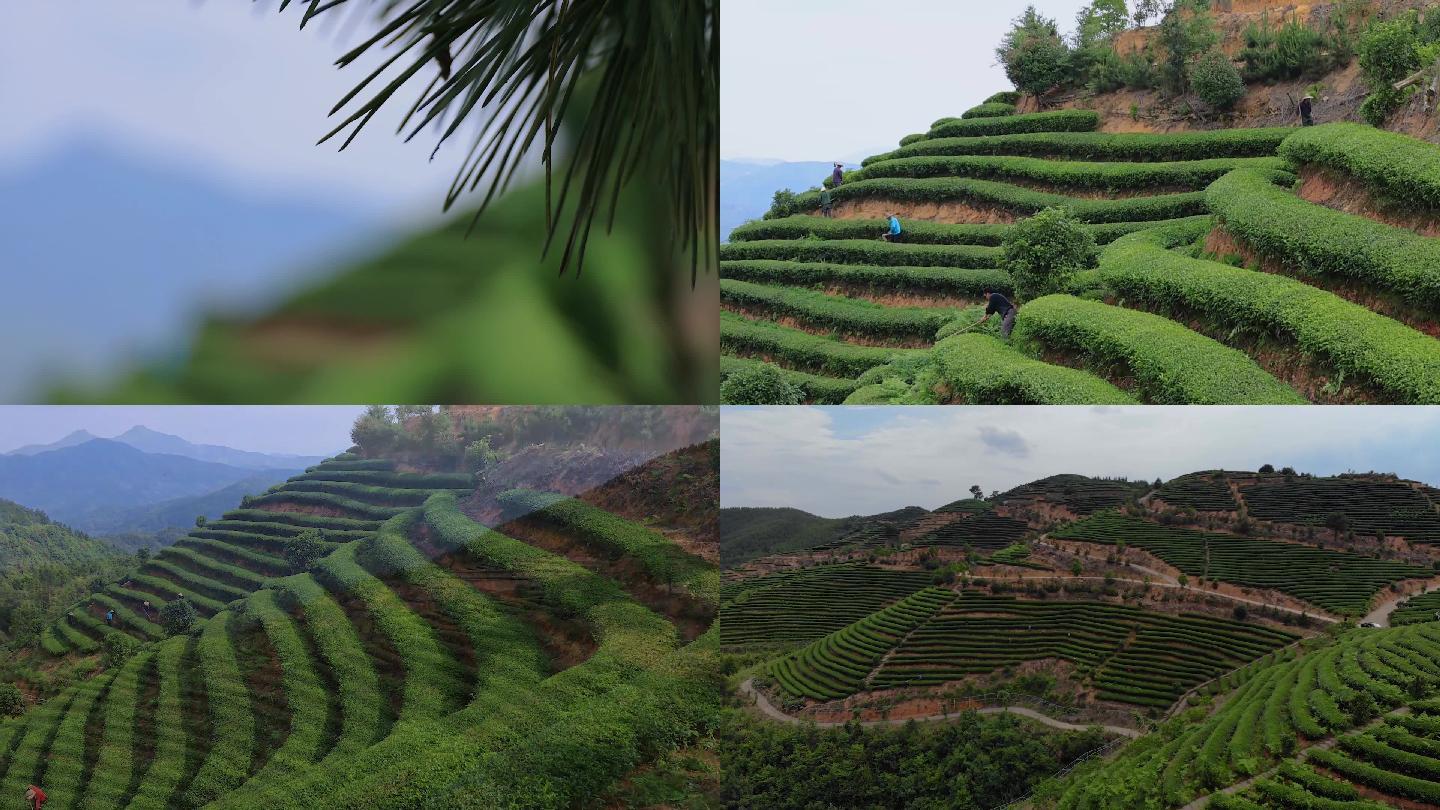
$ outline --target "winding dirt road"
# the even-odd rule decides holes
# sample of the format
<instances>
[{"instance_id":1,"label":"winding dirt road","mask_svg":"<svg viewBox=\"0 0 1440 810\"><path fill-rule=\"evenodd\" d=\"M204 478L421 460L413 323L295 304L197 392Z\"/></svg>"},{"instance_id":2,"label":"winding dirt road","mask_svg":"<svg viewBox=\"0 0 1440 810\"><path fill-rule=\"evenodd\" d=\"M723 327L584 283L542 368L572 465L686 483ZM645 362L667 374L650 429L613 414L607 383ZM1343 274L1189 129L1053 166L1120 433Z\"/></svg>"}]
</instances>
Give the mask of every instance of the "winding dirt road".
<instances>
[{"instance_id":1,"label":"winding dirt road","mask_svg":"<svg viewBox=\"0 0 1440 810\"><path fill-rule=\"evenodd\" d=\"M983 707L975 711L981 714L1011 713L1023 716L1057 729L1072 731L1079 731L1094 727L1099 724L1072 724L1058 720L1023 706ZM795 724L807 722L799 718L786 714L773 705L759 690L755 689L752 678L740 683L740 691L754 700L756 707L766 716L776 721ZM918 722L940 721L958 718L966 712L956 712L946 714L909 718L861 721L860 725L868 727L890 725L902 725L913 719ZM1098 725L1106 732L1137 739L1143 733L1131 728L1107 725ZM840 727L847 723L839 721L815 722L818 727Z\"/></svg>"}]
</instances>

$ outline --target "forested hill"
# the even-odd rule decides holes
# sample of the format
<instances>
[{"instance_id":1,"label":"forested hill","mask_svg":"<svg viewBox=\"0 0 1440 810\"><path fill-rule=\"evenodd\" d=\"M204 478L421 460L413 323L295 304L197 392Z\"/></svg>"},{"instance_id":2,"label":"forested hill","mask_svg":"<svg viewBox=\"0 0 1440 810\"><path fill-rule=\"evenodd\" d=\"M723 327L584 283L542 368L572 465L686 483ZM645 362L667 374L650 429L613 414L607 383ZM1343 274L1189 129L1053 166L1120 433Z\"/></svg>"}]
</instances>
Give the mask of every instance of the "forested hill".
<instances>
[{"instance_id":1,"label":"forested hill","mask_svg":"<svg viewBox=\"0 0 1440 810\"><path fill-rule=\"evenodd\" d=\"M18 639L23 642L38 633L56 606L78 596L90 580L122 565L127 558L112 546L52 521L45 513L0 499L0 645Z\"/></svg>"},{"instance_id":2,"label":"forested hill","mask_svg":"<svg viewBox=\"0 0 1440 810\"><path fill-rule=\"evenodd\" d=\"M874 521L881 521L899 516L914 517L926 511L917 507L909 507L880 515L825 518L797 509L785 507L733 507L720 510L720 526L722 567L733 567L746 561L771 554L812 548L841 538Z\"/></svg>"},{"instance_id":3,"label":"forested hill","mask_svg":"<svg viewBox=\"0 0 1440 810\"><path fill-rule=\"evenodd\" d=\"M43 512L25 507L10 501L0 499L0 575L7 575L42 563L56 563L69 564L100 560L117 554L114 549L101 541L76 532L64 525L53 521Z\"/></svg>"}]
</instances>

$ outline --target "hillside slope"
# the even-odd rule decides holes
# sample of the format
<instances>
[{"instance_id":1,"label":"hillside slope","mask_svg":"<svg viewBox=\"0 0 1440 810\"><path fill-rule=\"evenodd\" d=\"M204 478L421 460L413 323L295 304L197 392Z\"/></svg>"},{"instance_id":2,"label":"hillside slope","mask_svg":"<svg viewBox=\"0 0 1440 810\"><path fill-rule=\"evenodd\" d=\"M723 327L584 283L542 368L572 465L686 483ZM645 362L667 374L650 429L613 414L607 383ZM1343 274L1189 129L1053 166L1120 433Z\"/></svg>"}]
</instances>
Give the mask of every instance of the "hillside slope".
<instances>
[{"instance_id":1,"label":"hillside slope","mask_svg":"<svg viewBox=\"0 0 1440 810\"><path fill-rule=\"evenodd\" d=\"M347 454L326 461L198 529L134 573L77 606L46 634L45 648L67 658L120 634L140 642L129 655L15 721L0 722L0 786L14 793L30 781L44 786L57 807L567 807L600 803L626 774L713 729L720 699L710 626L718 599L718 570L651 528L592 506L585 499L603 480L577 493L513 489L536 465L491 466L484 485L411 452L404 461ZM180 592L201 617L193 632L169 635L159 617ZM643 511L662 515L670 503L659 497Z\"/></svg>"},{"instance_id":2,"label":"hillside slope","mask_svg":"<svg viewBox=\"0 0 1440 810\"><path fill-rule=\"evenodd\" d=\"M612 232L599 228L591 235L584 273L559 275L560 249L540 257L546 239L543 184L516 188L478 220L463 214L441 227L398 242L376 257L303 284L278 303L257 312L217 314L205 320L176 363L147 363L102 386L56 385L46 401L157 402L362 402L609 403L714 401L715 373L713 348L714 274L702 269L692 289L688 258L673 254L669 240L655 240L653 230L666 220L654 196L632 190L623 197Z\"/></svg>"}]
</instances>

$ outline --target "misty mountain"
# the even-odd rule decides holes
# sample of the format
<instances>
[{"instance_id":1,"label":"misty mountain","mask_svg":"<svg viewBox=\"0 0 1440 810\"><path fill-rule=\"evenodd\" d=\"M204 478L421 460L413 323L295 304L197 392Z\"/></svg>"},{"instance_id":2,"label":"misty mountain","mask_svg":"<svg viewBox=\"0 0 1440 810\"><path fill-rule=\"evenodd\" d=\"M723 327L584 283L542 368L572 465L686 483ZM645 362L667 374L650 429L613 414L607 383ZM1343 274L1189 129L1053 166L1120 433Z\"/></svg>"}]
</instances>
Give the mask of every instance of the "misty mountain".
<instances>
[{"instance_id":1,"label":"misty mountain","mask_svg":"<svg viewBox=\"0 0 1440 810\"><path fill-rule=\"evenodd\" d=\"M98 136L58 143L38 159L0 170L0 268L5 267L7 316L0 324L0 399L15 399L34 389L37 375L82 369L96 374L135 350L184 333L198 314L215 306L242 306L270 297L331 256L349 254L376 237L378 214L362 209L347 210L330 201L260 193L231 186L199 167L131 154Z\"/></svg>"},{"instance_id":2,"label":"misty mountain","mask_svg":"<svg viewBox=\"0 0 1440 810\"><path fill-rule=\"evenodd\" d=\"M142 545L160 546L167 545L185 534L194 526L195 518L202 515L209 519L218 519L226 512L236 509L244 496L258 494L300 472L300 470L271 470L257 473L214 491L199 495L170 499L159 503L129 507L107 507L91 510L83 520L85 531L102 536L110 543L132 551Z\"/></svg>"},{"instance_id":3,"label":"misty mountain","mask_svg":"<svg viewBox=\"0 0 1440 810\"><path fill-rule=\"evenodd\" d=\"M77 445L31 455L0 455L0 497L46 512L54 519L86 531L94 519L116 508L128 509L212 493L256 476L255 469L198 460L177 455L148 453L116 440L96 439ZM286 476L294 471L278 471Z\"/></svg>"},{"instance_id":4,"label":"misty mountain","mask_svg":"<svg viewBox=\"0 0 1440 810\"><path fill-rule=\"evenodd\" d=\"M325 457L287 454L272 454L240 450L224 446L192 443L180 437L155 431L147 427L136 425L110 440L131 446L144 452L173 455L234 466L260 470L274 469L297 470L319 463ZM100 438L83 429L75 431L54 443L29 445L10 451L10 455L32 455L73 446Z\"/></svg>"},{"instance_id":5,"label":"misty mountain","mask_svg":"<svg viewBox=\"0 0 1440 810\"><path fill-rule=\"evenodd\" d=\"M832 170L832 162L792 162L751 160L720 160L720 220L722 240L727 241L731 230L749 220L760 218L770 207L775 191L784 188L800 192L819 186Z\"/></svg>"}]
</instances>

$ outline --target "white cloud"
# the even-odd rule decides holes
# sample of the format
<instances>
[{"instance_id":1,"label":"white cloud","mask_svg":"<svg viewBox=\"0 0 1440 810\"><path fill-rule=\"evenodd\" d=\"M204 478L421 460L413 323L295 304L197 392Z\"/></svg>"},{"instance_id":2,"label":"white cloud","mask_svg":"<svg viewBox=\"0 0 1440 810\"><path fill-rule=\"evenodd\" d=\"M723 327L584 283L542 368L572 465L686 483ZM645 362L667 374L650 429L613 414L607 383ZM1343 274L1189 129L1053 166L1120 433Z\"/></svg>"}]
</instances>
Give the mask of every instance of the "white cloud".
<instances>
[{"instance_id":1,"label":"white cloud","mask_svg":"<svg viewBox=\"0 0 1440 810\"><path fill-rule=\"evenodd\" d=\"M0 94L6 114L0 117L0 166L30 160L72 137L97 137L139 153L205 169L233 183L265 190L305 190L308 195L338 198L356 194L392 209L400 205L438 213L461 150L449 148L431 164L428 157L436 139L426 132L407 145L394 132L416 89L404 91L343 154L315 142L337 122L326 117L332 106L379 62L375 55L340 71L334 60L373 30L373 20L356 18L349 30L315 23L299 31L300 7L276 14L274 4L234 0L188 3L178 0L117 3L110 0L6 0L0 7Z\"/></svg>"},{"instance_id":2,"label":"white cloud","mask_svg":"<svg viewBox=\"0 0 1440 810\"><path fill-rule=\"evenodd\" d=\"M903 135L925 130L937 118L958 115L994 92L1011 88L993 54L1011 20L1023 11L1024 3L983 3L948 0L907 0L901 3L877 3L864 0L725 0L722 18L722 155L803 160L848 159L892 148ZM1071 30L1076 13L1088 0L1034 0L1041 13L1057 19L1062 30Z\"/></svg>"},{"instance_id":3,"label":"white cloud","mask_svg":"<svg viewBox=\"0 0 1440 810\"><path fill-rule=\"evenodd\" d=\"M1219 407L1054 408L988 407L857 409L849 408L751 408L722 410L722 503L727 506L792 506L828 516L875 513L913 504L932 508L963 496L973 483L990 492L1062 472L1150 479L1210 468L1254 469L1266 462L1323 474L1375 469L1440 483L1440 463L1429 449L1440 445L1440 408L1327 407L1323 408Z\"/></svg>"}]
</instances>

